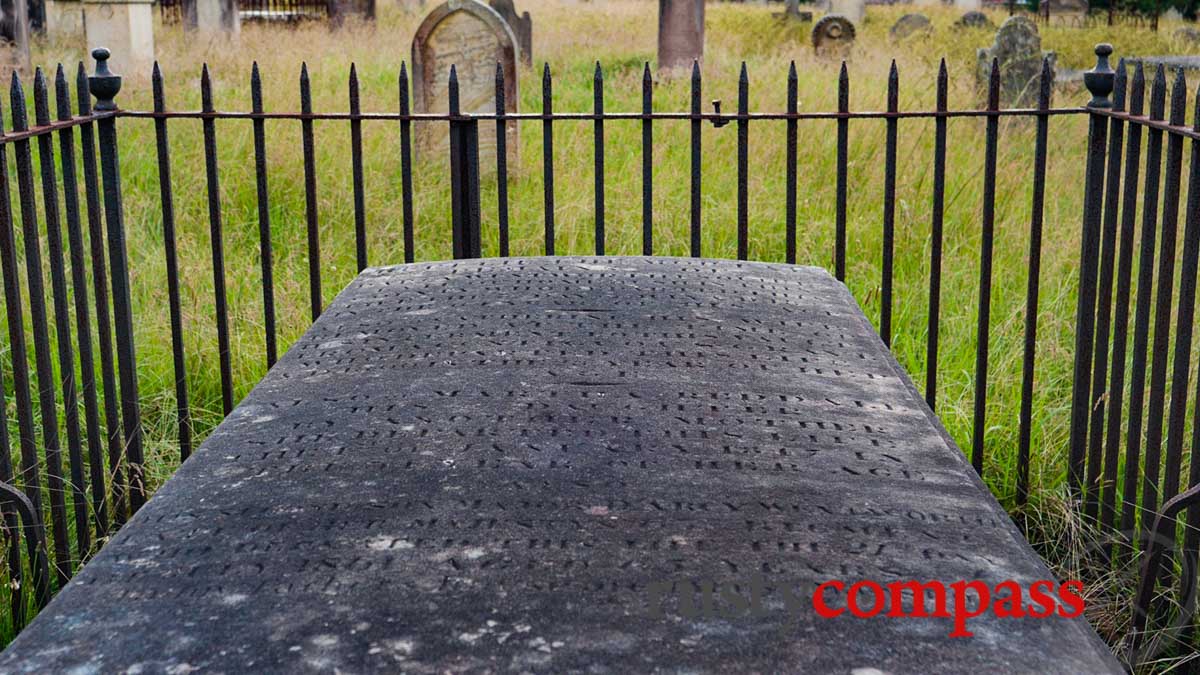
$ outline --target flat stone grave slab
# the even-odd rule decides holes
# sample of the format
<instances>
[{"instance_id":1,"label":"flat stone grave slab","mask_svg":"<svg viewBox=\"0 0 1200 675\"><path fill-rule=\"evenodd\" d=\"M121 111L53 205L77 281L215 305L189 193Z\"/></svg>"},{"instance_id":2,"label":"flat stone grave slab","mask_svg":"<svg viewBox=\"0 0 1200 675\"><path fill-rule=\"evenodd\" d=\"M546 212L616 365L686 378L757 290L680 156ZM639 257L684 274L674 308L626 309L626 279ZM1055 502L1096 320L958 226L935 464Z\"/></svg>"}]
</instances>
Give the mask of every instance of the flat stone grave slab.
<instances>
[{"instance_id":1,"label":"flat stone grave slab","mask_svg":"<svg viewBox=\"0 0 1200 675\"><path fill-rule=\"evenodd\" d=\"M1122 672L1083 618L998 618L990 611L966 623L973 637L952 638L953 618L819 617L812 603L815 588L829 580L1018 582L1023 588L1052 577L932 415L844 287L821 269L770 264L669 258L533 258L417 264L364 271L167 483L0 656L2 672L208 672L679 671L889 673L914 672ZM845 592L820 595L833 610L848 605Z\"/></svg>"}]
</instances>

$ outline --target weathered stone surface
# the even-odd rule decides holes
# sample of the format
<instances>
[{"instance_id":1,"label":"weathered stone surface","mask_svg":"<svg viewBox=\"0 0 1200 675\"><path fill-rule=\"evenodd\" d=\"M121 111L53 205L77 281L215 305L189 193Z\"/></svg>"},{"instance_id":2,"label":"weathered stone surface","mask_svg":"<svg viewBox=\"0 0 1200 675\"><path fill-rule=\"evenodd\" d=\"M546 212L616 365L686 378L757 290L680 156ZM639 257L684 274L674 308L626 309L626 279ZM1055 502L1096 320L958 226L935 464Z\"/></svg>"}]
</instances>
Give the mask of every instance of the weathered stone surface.
<instances>
[{"instance_id":1,"label":"weathered stone surface","mask_svg":"<svg viewBox=\"0 0 1200 675\"><path fill-rule=\"evenodd\" d=\"M532 20L528 11L519 16L512 0L489 0L489 5L503 17L516 37L520 52L520 59L525 66L532 66Z\"/></svg>"},{"instance_id":2,"label":"weathered stone surface","mask_svg":"<svg viewBox=\"0 0 1200 675\"><path fill-rule=\"evenodd\" d=\"M901 41L914 36L927 35L933 31L933 27L929 18L922 14L916 13L902 15L893 25L889 30L889 35L892 40Z\"/></svg>"},{"instance_id":3,"label":"weathered stone surface","mask_svg":"<svg viewBox=\"0 0 1200 675\"><path fill-rule=\"evenodd\" d=\"M417 30L412 45L414 111L420 113L447 113L449 109L448 85L451 66L455 66L459 84L461 113L491 114L496 112L496 71L498 62L504 71L506 112L515 113L518 105L517 42L510 27L495 10L476 0L449 0L430 11ZM443 122L414 124L418 152L448 164L449 125ZM486 170L495 166L496 148L496 124L490 120L479 123L479 155L481 166ZM506 124L509 166L516 166L518 143L518 125L514 120Z\"/></svg>"},{"instance_id":4,"label":"weathered stone surface","mask_svg":"<svg viewBox=\"0 0 1200 675\"><path fill-rule=\"evenodd\" d=\"M702 59L704 47L705 0L659 0L658 33L658 67L661 72L691 67L693 61Z\"/></svg>"},{"instance_id":5,"label":"weathered stone surface","mask_svg":"<svg viewBox=\"0 0 1200 675\"><path fill-rule=\"evenodd\" d=\"M989 48L982 48L977 51L977 81L980 87L986 88L991 75L993 58L999 61L1000 73L1000 99L1002 107L1024 107L1036 104L1040 87L1043 59L1049 57L1053 69L1056 60L1054 52L1042 52L1039 32L1035 24L1023 16L1014 16L1006 19L997 32L993 45Z\"/></svg>"},{"instance_id":6,"label":"weathered stone surface","mask_svg":"<svg viewBox=\"0 0 1200 675\"><path fill-rule=\"evenodd\" d=\"M541 258L422 264L366 271L348 287L217 430L0 658L1 672L122 672L137 665L144 672L608 671L835 672L1121 672L1084 620L972 618L973 639L949 638L950 619L819 619L807 602L791 611L779 601L785 587L806 599L825 580L1015 580L1025 585L1051 576L931 414L843 286L822 270L770 264L663 258ZM752 583L756 574L765 582L762 614L688 618L670 603L653 607L647 585L712 581L719 589Z\"/></svg>"},{"instance_id":7,"label":"weathered stone surface","mask_svg":"<svg viewBox=\"0 0 1200 675\"><path fill-rule=\"evenodd\" d=\"M112 54L108 64L115 72L130 76L139 73L148 74L155 59L153 6L151 0L122 0L111 2L104 0L83 0L87 44L89 48L103 46L109 48Z\"/></svg>"},{"instance_id":8,"label":"weathered stone surface","mask_svg":"<svg viewBox=\"0 0 1200 675\"><path fill-rule=\"evenodd\" d=\"M241 22L239 9L237 0L183 0L183 22L185 29L209 33L226 33L235 35L240 33Z\"/></svg>"}]
</instances>

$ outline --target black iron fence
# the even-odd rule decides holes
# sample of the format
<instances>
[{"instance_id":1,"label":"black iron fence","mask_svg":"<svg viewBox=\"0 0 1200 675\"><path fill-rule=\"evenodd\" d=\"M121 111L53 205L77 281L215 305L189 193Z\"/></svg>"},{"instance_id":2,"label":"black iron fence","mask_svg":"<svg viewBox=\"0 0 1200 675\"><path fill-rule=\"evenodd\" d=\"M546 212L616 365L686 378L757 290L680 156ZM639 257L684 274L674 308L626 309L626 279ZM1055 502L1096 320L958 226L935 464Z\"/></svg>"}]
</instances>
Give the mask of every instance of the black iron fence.
<instances>
[{"instance_id":1,"label":"black iron fence","mask_svg":"<svg viewBox=\"0 0 1200 675\"><path fill-rule=\"evenodd\" d=\"M1167 76L1160 65L1148 85L1142 68L1109 67L1110 46L1101 45L1085 83L1094 96L1085 108L1051 108L1052 71L1044 63L1036 108L1000 108L1001 64L993 63L984 109L949 110L946 65L938 71L934 110L899 111L899 78L893 64L884 111L850 111L850 79L843 64L834 112L799 112L795 64L787 75L787 110L765 113L749 111L749 81L743 66L735 112L703 111L701 69L692 67L689 111L656 112L649 65L643 70L641 111L612 113L605 108L603 71L597 64L590 112L553 112L550 68L543 70L541 112L463 114L456 69L450 69L448 113L411 112L408 71L401 65L397 113L361 112L357 71L349 75L349 112L314 112L307 70L300 71L301 112L266 112L257 66L251 74L251 111L217 111L207 67L201 78L201 110L168 110L161 71L153 70L153 110L121 110L115 101L122 79L107 69L107 50L95 50L96 72L89 77L80 63L73 93L61 66L50 84L40 70L33 81L34 121L28 119L22 83L14 78L11 90L13 128L0 136L0 234L0 257L11 360L11 382L20 464L12 466L7 409L0 405L0 497L5 527L12 616L18 626L71 578L75 567L147 500L142 414L119 157L118 136L118 119L148 118L154 125L180 461L188 458L195 443L181 297L169 134L172 119L201 121L221 400L226 415L235 405L216 121L241 119L252 126L262 296L264 357L269 367L279 354L265 128L269 119L299 122L302 140L309 314L314 320L323 309L314 122L347 121L350 130L356 266L369 266L362 133L363 122L394 122L398 131L404 261L414 260L413 124L449 126L453 256L476 257L482 252L480 125L496 128L496 223L499 255L509 256L509 176L506 128L524 119L542 125L544 254L556 254L554 126L571 122L591 125L593 144L595 254L606 255L605 125L628 122L641 128L641 254L655 255L653 147L656 122L681 121L690 125L689 254L702 256L702 128L736 125L736 257L749 257L750 129L776 123L785 129L784 260L797 262L798 127L806 120L831 120L837 127L835 233L830 265L837 279L846 280L849 128L857 120L883 120L885 139L879 326L882 341L892 343L898 129L903 118L934 121L925 390L928 405L937 406L948 120L982 117L984 130L971 462L982 474L988 385L1000 118L1026 118L1035 129L1023 343L1016 500L1023 505L1031 494L1030 471L1048 136L1051 117L1085 115L1090 121L1080 256L1069 466L1064 467L1083 513L1105 533L1137 532L1115 558L1140 549L1148 562L1134 627L1145 630L1166 541L1176 548L1175 515L1190 507L1180 550L1195 559L1200 529L1200 462L1184 463L1200 439L1200 419L1187 423L1200 226L1200 113L1185 127L1186 85L1182 72L1176 75L1167 113ZM1191 147L1181 257L1177 256L1185 142ZM505 111L505 72L496 68L495 111ZM10 201L9 151L15 156L17 216ZM44 262L49 266L51 307L47 307ZM32 374L26 327L32 331Z\"/></svg>"}]
</instances>

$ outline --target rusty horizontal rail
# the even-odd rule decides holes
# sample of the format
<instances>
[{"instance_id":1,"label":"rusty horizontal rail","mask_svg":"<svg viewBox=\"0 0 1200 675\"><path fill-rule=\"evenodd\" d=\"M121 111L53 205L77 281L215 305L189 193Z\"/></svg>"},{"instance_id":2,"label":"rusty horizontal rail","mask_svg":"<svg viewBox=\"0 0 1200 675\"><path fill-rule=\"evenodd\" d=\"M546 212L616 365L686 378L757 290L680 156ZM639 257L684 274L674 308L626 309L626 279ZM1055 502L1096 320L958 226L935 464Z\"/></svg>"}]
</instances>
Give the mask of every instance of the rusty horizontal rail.
<instances>
[{"instance_id":1,"label":"rusty horizontal rail","mask_svg":"<svg viewBox=\"0 0 1200 675\"><path fill-rule=\"evenodd\" d=\"M722 123L741 121L794 120L885 119L999 117L1082 114L1087 112L1086 107L1042 110L1034 108L1022 108L995 110L900 111L804 112L737 113L643 112L563 113L489 113L485 114L413 113L341 113L252 112L236 111L162 111L123 110L118 114L123 117L161 119L184 118L188 119L313 120L344 121L348 120L387 121L443 122L472 120L487 121L555 121L660 120L704 121Z\"/></svg>"}]
</instances>

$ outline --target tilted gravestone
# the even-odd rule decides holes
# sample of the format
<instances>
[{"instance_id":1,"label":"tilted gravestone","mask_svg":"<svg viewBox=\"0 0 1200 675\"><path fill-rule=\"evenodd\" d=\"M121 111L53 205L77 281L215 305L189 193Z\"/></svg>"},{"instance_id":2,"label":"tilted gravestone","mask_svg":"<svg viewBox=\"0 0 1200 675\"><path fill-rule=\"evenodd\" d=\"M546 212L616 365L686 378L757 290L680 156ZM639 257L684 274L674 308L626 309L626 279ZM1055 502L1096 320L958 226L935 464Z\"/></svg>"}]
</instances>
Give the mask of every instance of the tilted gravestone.
<instances>
[{"instance_id":1,"label":"tilted gravestone","mask_svg":"<svg viewBox=\"0 0 1200 675\"><path fill-rule=\"evenodd\" d=\"M498 258L370 269L360 274L175 474L0 656L0 672L347 672L788 672L841 674L1038 672L1103 674L1124 672L1083 617L1037 613L1028 590L1054 579L924 402L845 288L823 269L787 265L670 258ZM817 613L817 598L835 615Z\"/></svg>"},{"instance_id":2,"label":"tilted gravestone","mask_svg":"<svg viewBox=\"0 0 1200 675\"><path fill-rule=\"evenodd\" d=\"M932 32L933 28L931 21L923 14L914 13L912 14L906 14L899 18L889 30L889 35L893 41L900 41L915 36L927 35Z\"/></svg>"},{"instance_id":3,"label":"tilted gravestone","mask_svg":"<svg viewBox=\"0 0 1200 675\"><path fill-rule=\"evenodd\" d=\"M704 46L704 25L705 17L704 0L659 0L658 35L658 69L663 70L670 70L692 66L693 61L702 59Z\"/></svg>"},{"instance_id":4,"label":"tilted gravestone","mask_svg":"<svg viewBox=\"0 0 1200 675\"><path fill-rule=\"evenodd\" d=\"M186 30L213 34L222 33L236 34L240 33L241 19L237 0L183 0L183 25Z\"/></svg>"},{"instance_id":5,"label":"tilted gravestone","mask_svg":"<svg viewBox=\"0 0 1200 675\"><path fill-rule=\"evenodd\" d=\"M1055 62L1055 52L1042 52L1040 38L1036 25L1025 17L1015 16L1007 19L997 32L993 45L988 48L982 48L977 51L977 80L981 87L986 87L991 75L993 58L997 60L1000 68L1000 102L1002 107L1028 107L1036 103L1040 87L1043 58L1050 57L1052 69Z\"/></svg>"},{"instance_id":6,"label":"tilted gravestone","mask_svg":"<svg viewBox=\"0 0 1200 675\"><path fill-rule=\"evenodd\" d=\"M527 67L532 67L532 21L528 10L519 16L512 0L489 0L489 6L502 16L508 24L516 37L520 51L520 60Z\"/></svg>"},{"instance_id":7,"label":"tilted gravestone","mask_svg":"<svg viewBox=\"0 0 1200 675\"><path fill-rule=\"evenodd\" d=\"M420 25L413 39L412 50L414 94L414 111L418 113L449 113L449 79L451 66L455 66L459 87L460 113L494 114L496 110L496 85L497 63L503 71L505 112L517 113L518 83L516 60L517 52L516 39L509 26L495 10L475 0L449 0L431 11ZM418 151L434 158L448 159L448 124L441 122L415 123ZM479 156L482 169L493 167L496 154L496 126L490 119L479 122ZM515 165L517 149L517 123L511 120L506 126L508 163Z\"/></svg>"}]
</instances>

